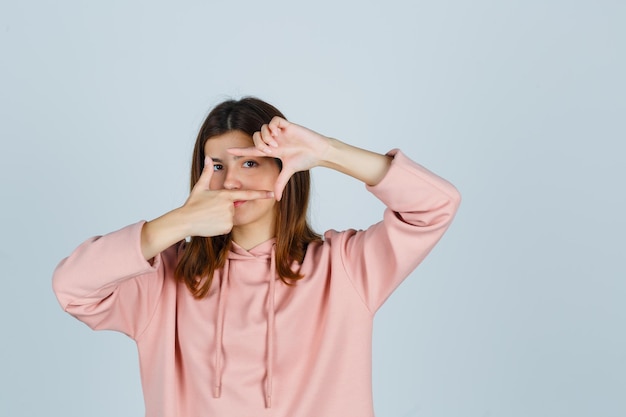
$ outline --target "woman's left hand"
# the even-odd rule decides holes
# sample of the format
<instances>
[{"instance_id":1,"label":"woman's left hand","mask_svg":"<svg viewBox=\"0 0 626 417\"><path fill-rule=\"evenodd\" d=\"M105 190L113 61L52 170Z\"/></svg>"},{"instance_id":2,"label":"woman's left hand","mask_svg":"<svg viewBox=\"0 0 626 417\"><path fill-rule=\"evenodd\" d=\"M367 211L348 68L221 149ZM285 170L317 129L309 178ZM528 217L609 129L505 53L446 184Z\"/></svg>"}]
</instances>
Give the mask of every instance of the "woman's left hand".
<instances>
[{"instance_id":1,"label":"woman's left hand","mask_svg":"<svg viewBox=\"0 0 626 417\"><path fill-rule=\"evenodd\" d=\"M257 156L279 158L282 163L282 169L277 179L274 190L276 200L281 200L283 190L292 175L297 172L307 170L320 165L330 145L330 139L311 130L279 117L274 117L269 124L264 124L259 131L255 132L252 137L255 146L248 148L231 148L227 151L238 156Z\"/></svg>"}]
</instances>

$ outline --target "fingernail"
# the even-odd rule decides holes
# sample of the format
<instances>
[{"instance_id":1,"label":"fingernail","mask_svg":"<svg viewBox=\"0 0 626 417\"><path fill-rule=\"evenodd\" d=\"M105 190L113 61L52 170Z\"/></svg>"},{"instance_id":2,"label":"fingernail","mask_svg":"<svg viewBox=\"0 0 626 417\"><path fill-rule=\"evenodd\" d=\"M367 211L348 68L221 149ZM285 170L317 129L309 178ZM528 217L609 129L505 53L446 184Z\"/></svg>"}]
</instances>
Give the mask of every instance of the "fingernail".
<instances>
[{"instance_id":1,"label":"fingernail","mask_svg":"<svg viewBox=\"0 0 626 417\"><path fill-rule=\"evenodd\" d=\"M270 191L269 193L268 191L267 197L269 198L273 198L274 196L274 192Z\"/></svg>"},{"instance_id":2,"label":"fingernail","mask_svg":"<svg viewBox=\"0 0 626 417\"><path fill-rule=\"evenodd\" d=\"M210 158L207 156L205 156L204 163L205 168L210 162Z\"/></svg>"}]
</instances>

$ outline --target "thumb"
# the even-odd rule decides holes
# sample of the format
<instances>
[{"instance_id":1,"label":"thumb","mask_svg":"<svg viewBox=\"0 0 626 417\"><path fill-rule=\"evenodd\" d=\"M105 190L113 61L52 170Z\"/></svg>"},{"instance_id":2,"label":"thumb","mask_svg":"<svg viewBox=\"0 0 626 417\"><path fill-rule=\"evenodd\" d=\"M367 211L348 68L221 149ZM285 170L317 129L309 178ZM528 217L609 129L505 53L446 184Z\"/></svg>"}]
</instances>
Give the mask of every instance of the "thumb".
<instances>
[{"instance_id":1,"label":"thumb","mask_svg":"<svg viewBox=\"0 0 626 417\"><path fill-rule=\"evenodd\" d=\"M206 155L204 162L204 166L201 174L199 178L194 187L194 188L198 187L202 189L208 190L212 176L214 168L212 159Z\"/></svg>"},{"instance_id":2,"label":"thumb","mask_svg":"<svg viewBox=\"0 0 626 417\"><path fill-rule=\"evenodd\" d=\"M275 197L277 201L281 201L283 191L290 178L294 172L290 170L286 167L283 167L283 169L280 173L275 183L274 190Z\"/></svg>"}]
</instances>

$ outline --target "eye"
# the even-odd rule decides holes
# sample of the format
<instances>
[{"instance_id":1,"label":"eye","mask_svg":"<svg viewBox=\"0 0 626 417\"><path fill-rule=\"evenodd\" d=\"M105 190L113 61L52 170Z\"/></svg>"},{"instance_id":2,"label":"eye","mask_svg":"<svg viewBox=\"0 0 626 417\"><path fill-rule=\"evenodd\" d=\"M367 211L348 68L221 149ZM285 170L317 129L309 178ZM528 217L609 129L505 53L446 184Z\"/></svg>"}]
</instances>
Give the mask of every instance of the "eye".
<instances>
[{"instance_id":1,"label":"eye","mask_svg":"<svg viewBox=\"0 0 626 417\"><path fill-rule=\"evenodd\" d=\"M224 167L220 164L214 163L213 167L214 171L222 170L223 168Z\"/></svg>"},{"instance_id":2,"label":"eye","mask_svg":"<svg viewBox=\"0 0 626 417\"><path fill-rule=\"evenodd\" d=\"M248 160L243 163L243 166L247 168L250 168L258 166L258 164L257 162L252 160Z\"/></svg>"}]
</instances>

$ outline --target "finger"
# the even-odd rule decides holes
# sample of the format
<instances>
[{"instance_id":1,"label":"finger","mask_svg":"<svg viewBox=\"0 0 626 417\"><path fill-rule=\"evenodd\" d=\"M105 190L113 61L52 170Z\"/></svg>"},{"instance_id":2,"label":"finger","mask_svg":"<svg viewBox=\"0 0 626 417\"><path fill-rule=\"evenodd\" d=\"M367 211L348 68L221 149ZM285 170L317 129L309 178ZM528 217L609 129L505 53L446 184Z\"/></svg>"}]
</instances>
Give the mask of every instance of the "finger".
<instances>
[{"instance_id":1,"label":"finger","mask_svg":"<svg viewBox=\"0 0 626 417\"><path fill-rule=\"evenodd\" d=\"M273 138L276 138L280 133L280 129L276 126L270 123L269 125L268 123L268 128Z\"/></svg>"},{"instance_id":2,"label":"finger","mask_svg":"<svg viewBox=\"0 0 626 417\"><path fill-rule=\"evenodd\" d=\"M199 187L203 189L208 190L210 185L210 183L214 169L213 160L208 156L206 156L204 162L204 166L201 174L194 188Z\"/></svg>"},{"instance_id":3,"label":"finger","mask_svg":"<svg viewBox=\"0 0 626 417\"><path fill-rule=\"evenodd\" d=\"M261 127L261 137L263 141L266 145L274 147L278 147L278 143L276 141L274 137L274 134L270 129L269 125L265 124Z\"/></svg>"},{"instance_id":4,"label":"finger","mask_svg":"<svg viewBox=\"0 0 626 417\"><path fill-rule=\"evenodd\" d=\"M255 147L266 154L271 154L272 152L271 148L267 145L266 141L267 140L263 138L263 134L262 131L265 127L267 130L266 125L263 125L260 131L255 132L252 137Z\"/></svg>"},{"instance_id":5,"label":"finger","mask_svg":"<svg viewBox=\"0 0 626 417\"><path fill-rule=\"evenodd\" d=\"M274 198L274 191L258 190L225 190L224 193L226 193L232 201L244 201L262 199Z\"/></svg>"},{"instance_id":6,"label":"finger","mask_svg":"<svg viewBox=\"0 0 626 417\"><path fill-rule=\"evenodd\" d=\"M280 173L275 183L274 190L274 194L277 201L281 201L284 189L294 172L289 170L285 166Z\"/></svg>"},{"instance_id":7,"label":"finger","mask_svg":"<svg viewBox=\"0 0 626 417\"><path fill-rule=\"evenodd\" d=\"M276 133L280 132L280 130L285 128L289 126L290 124L287 120L281 117L277 116L273 117L269 124L269 127L271 131Z\"/></svg>"},{"instance_id":8,"label":"finger","mask_svg":"<svg viewBox=\"0 0 626 417\"><path fill-rule=\"evenodd\" d=\"M266 145L261 136L261 133L262 132L258 131L254 133L252 137L254 145L258 150L263 152L265 155L263 156L267 156L267 154L271 154L271 149Z\"/></svg>"},{"instance_id":9,"label":"finger","mask_svg":"<svg viewBox=\"0 0 626 417\"><path fill-rule=\"evenodd\" d=\"M234 147L236 148L228 148L227 151L228 152L233 155L237 156L241 156L245 157L249 156L260 157L267 157L267 154L261 151L255 147L250 147L240 148Z\"/></svg>"}]
</instances>

